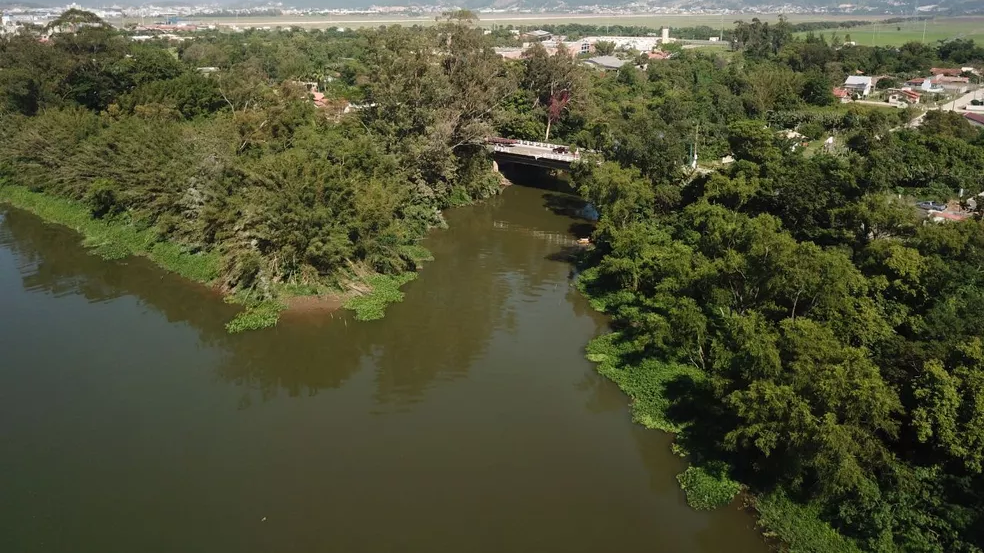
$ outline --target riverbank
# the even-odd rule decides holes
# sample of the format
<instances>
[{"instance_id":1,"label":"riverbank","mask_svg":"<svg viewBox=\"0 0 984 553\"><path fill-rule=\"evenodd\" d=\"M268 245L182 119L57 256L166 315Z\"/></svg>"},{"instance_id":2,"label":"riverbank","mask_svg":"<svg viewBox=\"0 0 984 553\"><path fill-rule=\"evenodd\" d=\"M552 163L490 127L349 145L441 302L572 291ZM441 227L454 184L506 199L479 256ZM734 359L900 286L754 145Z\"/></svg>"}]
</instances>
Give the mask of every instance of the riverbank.
<instances>
[{"instance_id":1,"label":"riverbank","mask_svg":"<svg viewBox=\"0 0 984 553\"><path fill-rule=\"evenodd\" d=\"M741 501L757 514L757 525L765 537L776 542L780 549L792 552L839 553L861 553L854 542L842 536L821 519L817 505L796 503L782 488L761 494L733 477L734 468L720 451L709 451L700 444L693 444L687 432L690 423L681 421L678 411L692 407L683 404L694 398L682 398L676 389L685 387L690 390L700 389L707 376L696 366L642 359L636 354L636 345L623 338L622 333L615 331L594 338L586 345L586 358L596 364L597 372L611 380L629 397L633 421L649 429L669 433L674 437L673 452L688 460L689 466L676 477L688 503L695 510L715 510ZM612 292L595 289L592 285L598 276L595 268L583 268L574 284L595 310L608 314Z\"/></svg>"},{"instance_id":2,"label":"riverbank","mask_svg":"<svg viewBox=\"0 0 984 553\"><path fill-rule=\"evenodd\" d=\"M0 388L6 392L0 411L0 453L7 478L0 510L0 551L68 551L90 553L118 550L167 553L172 543L193 543L202 550L266 553L287 542L300 551L502 552L585 553L652 549L676 553L768 553L748 513L732 509L694 511L685 504L673 477L684 469L663 435L629 423L625 395L584 359L583 344L605 328L605 320L568 286L570 266L555 255L565 247L552 239L579 222L546 208L549 192L516 185L488 201L446 212L449 229L430 232L423 243L437 259L423 266L418 280L403 288L407 297L372 324L353 324L351 313L284 315L273 330L230 336L222 326L235 314L203 286L192 286L141 257L108 263L78 247L78 235L19 209L0 207Z\"/></svg>"},{"instance_id":3,"label":"riverbank","mask_svg":"<svg viewBox=\"0 0 984 553\"><path fill-rule=\"evenodd\" d=\"M222 294L226 302L244 306L243 310L225 326L228 332L235 333L275 326L283 313L294 310L309 312L313 310L328 311L343 307L354 311L357 320L367 321L382 318L387 305L404 299L399 287L417 277L415 271L393 276L355 270L347 280L347 289L333 289L326 287L300 287L287 284L273 287L274 295L265 297L256 297L244 292L228 294L217 281L220 275L221 259L218 252L188 252L179 245L158 240L150 229L139 229L133 223L118 219L99 219L92 216L89 208L81 203L32 191L25 187L0 182L0 202L36 215L46 222L66 226L82 236L82 245L104 259L117 260L132 256L146 257L157 265L188 280L213 289ZM430 252L417 246L410 254L416 262L431 260Z\"/></svg>"}]
</instances>

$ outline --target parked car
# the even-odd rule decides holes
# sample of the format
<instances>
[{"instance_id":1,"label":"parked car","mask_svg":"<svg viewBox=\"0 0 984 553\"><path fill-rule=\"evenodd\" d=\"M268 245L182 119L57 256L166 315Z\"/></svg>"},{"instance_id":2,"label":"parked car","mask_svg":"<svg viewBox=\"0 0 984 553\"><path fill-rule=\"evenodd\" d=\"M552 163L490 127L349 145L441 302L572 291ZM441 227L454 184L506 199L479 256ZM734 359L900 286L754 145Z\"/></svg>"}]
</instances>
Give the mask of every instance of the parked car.
<instances>
[{"instance_id":1,"label":"parked car","mask_svg":"<svg viewBox=\"0 0 984 553\"><path fill-rule=\"evenodd\" d=\"M946 209L946 205L930 201L923 201L916 204L918 208L926 210L938 211L942 211Z\"/></svg>"}]
</instances>

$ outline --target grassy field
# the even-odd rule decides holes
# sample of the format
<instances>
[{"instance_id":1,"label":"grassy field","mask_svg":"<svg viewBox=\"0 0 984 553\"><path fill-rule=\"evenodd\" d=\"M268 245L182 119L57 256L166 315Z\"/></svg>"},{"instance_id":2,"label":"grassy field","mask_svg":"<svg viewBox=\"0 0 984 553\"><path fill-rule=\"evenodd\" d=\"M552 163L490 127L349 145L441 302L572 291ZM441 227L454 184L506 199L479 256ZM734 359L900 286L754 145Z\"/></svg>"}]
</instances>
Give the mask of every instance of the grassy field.
<instances>
[{"instance_id":1,"label":"grassy field","mask_svg":"<svg viewBox=\"0 0 984 553\"><path fill-rule=\"evenodd\" d=\"M487 27L498 26L532 26L543 24L577 23L603 25L636 25L657 28L662 26L677 27L689 27L705 25L717 28L723 25L730 28L738 18L749 20L754 16L764 21L774 21L778 19L778 14L732 16L702 15L674 15L652 14L615 15L593 14L578 15L568 14L479 14L480 24ZM346 27L353 28L386 25L432 25L439 14L429 16L403 17L392 15L382 16L339 16L335 17L317 16L306 17L294 15L282 16L187 18L185 22L206 25L249 27L292 27L315 28ZM888 16L857 16L799 15L789 15L789 20L793 22L852 20L881 20Z\"/></svg>"},{"instance_id":2,"label":"grassy field","mask_svg":"<svg viewBox=\"0 0 984 553\"><path fill-rule=\"evenodd\" d=\"M829 40L835 32L843 41L848 33L852 41L865 46L897 46L910 42L925 42L931 44L938 41L958 38L973 39L978 42L984 42L984 17L957 17L953 18L940 18L924 21L915 21L896 24L875 24L867 26L815 33L826 36ZM806 33L799 33L801 37Z\"/></svg>"}]
</instances>

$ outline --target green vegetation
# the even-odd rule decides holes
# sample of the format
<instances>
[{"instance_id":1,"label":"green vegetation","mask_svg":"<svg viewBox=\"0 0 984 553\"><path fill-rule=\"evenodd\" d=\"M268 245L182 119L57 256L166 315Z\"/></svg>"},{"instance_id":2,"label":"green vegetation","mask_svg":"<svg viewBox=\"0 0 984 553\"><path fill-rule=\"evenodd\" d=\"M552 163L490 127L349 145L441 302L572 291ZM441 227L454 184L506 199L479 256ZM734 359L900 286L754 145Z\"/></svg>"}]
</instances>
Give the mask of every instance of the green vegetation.
<instances>
[{"instance_id":1,"label":"green vegetation","mask_svg":"<svg viewBox=\"0 0 984 553\"><path fill-rule=\"evenodd\" d=\"M860 553L860 549L851 541L838 534L831 526L822 520L821 507L815 503L803 504L790 500L782 490L764 494L756 499L755 508L759 515L759 525L766 530L766 536L777 540L783 544L790 553Z\"/></svg>"},{"instance_id":2,"label":"green vegetation","mask_svg":"<svg viewBox=\"0 0 984 553\"><path fill-rule=\"evenodd\" d=\"M595 307L610 314L614 332L589 343L587 354L631 398L636 422L676 434L675 448L693 465L678 478L692 506L704 509L728 503L744 485L769 532L797 551L980 551L984 546L984 227L977 212L961 222L938 225L921 220L909 199L964 202L984 189L984 135L955 113L929 111L918 130L903 127L916 113L836 104L830 89L850 74L887 75L899 82L939 67L984 65L984 48L964 38L933 45L909 42L898 48L838 47L843 38L793 37L798 28L785 19L738 21L730 32L735 52L679 50L667 61L616 50L628 63L611 73L590 70L568 55L535 46L521 60L503 61L491 47L510 33L484 34L467 12L452 13L431 27L318 32L283 31L204 35L174 46L163 41L137 44L83 12L69 11L48 44L29 34L0 38L0 194L4 200L78 229L103 256L144 255L191 278L212 282L247 307L228 327L231 332L274 325L286 295L341 290L360 321L379 318L429 255L418 243L428 229L444 225L441 210L489 197L500 187L483 140L492 135L555 141L593 152L572 168L571 183L601 214L578 284ZM835 149L800 148L792 129L814 140L836 135ZM718 171L689 171L693 156Z\"/></svg>"},{"instance_id":3,"label":"green vegetation","mask_svg":"<svg viewBox=\"0 0 984 553\"><path fill-rule=\"evenodd\" d=\"M984 225L977 217L947 225L921 224L905 196L943 201L982 192L984 136L955 113L931 112L921 130L888 130L899 123L881 111L851 110L835 119L845 146L834 154L791 150L782 135L752 116L761 97L753 91L745 118L727 124L725 141L737 161L717 172L683 179L678 166L633 143L659 127L671 153L675 146L666 112L656 112L619 132L619 149L605 163L582 163L573 170L573 183L602 213L579 284L596 306L611 314L615 332L590 344L587 355L631 397L637 421L677 433L677 444L694 465L679 477L691 504L704 509L730 501L741 482L759 497L765 528L797 550L970 551L984 543L984 478L982 474L984 367L984 319L976 306L984 305L984 280L978 270L984 250ZM772 29L746 28L750 57L775 70L794 48L813 48L809 42L777 47ZM787 76L771 81L775 87L807 78L787 66ZM713 117L714 103L695 116ZM665 90L654 93L684 96L680 88Z\"/></svg>"},{"instance_id":4,"label":"green vegetation","mask_svg":"<svg viewBox=\"0 0 984 553\"><path fill-rule=\"evenodd\" d=\"M624 341L619 333L610 333L594 339L587 345L587 359L598 364L597 371L615 382L632 401L633 420L646 427L673 433L681 432L686 424L669 419L668 412L671 403L666 390L668 384L684 379L702 379L701 373L693 368L679 363L661 363L651 359L639 365L629 364L626 359L632 352L630 345Z\"/></svg>"},{"instance_id":5,"label":"green vegetation","mask_svg":"<svg viewBox=\"0 0 984 553\"><path fill-rule=\"evenodd\" d=\"M276 325L279 319L280 313L287 307L275 301L269 300L250 304L231 321L226 324L226 328L229 333L237 333L252 330L258 330L271 327Z\"/></svg>"},{"instance_id":6,"label":"green vegetation","mask_svg":"<svg viewBox=\"0 0 984 553\"><path fill-rule=\"evenodd\" d=\"M676 477L681 487L685 491L688 503L693 508L699 510L712 510L730 504L741 490L741 485L727 476L727 466L722 463L713 463L708 467L690 466L682 473Z\"/></svg>"},{"instance_id":7,"label":"green vegetation","mask_svg":"<svg viewBox=\"0 0 984 553\"><path fill-rule=\"evenodd\" d=\"M441 210L498 193L499 183L482 142L500 112L499 99L514 85L501 61L471 20L453 15L428 30L389 29L354 33L255 33L208 36L172 47L166 41L135 43L88 12L70 10L50 27L57 32L44 44L29 32L0 38L0 177L16 187L5 194L46 218L78 228L102 256L117 258L138 253L190 278L210 282L229 294L243 293L258 303L230 325L230 331L271 325L277 305L290 293L333 290L369 292L367 282L381 285L359 308L365 316L379 316L383 300L397 297L391 283L405 282L430 255L417 243L430 228L444 225ZM329 100L317 108L305 81L323 89ZM342 112L351 101L367 106L347 115ZM33 205L24 198L24 188L39 195ZM220 68L209 75L197 70L203 66Z\"/></svg>"},{"instance_id":8,"label":"green vegetation","mask_svg":"<svg viewBox=\"0 0 984 553\"><path fill-rule=\"evenodd\" d=\"M577 283L595 306L611 315L614 332L589 343L587 356L631 397L635 421L676 433L676 447L693 465L678 478L692 506L706 508L728 503L743 484L751 494L766 532L796 551L975 551L984 546L983 398L984 282L979 271L984 233L979 216L944 225L922 223L912 202L902 199L965 200L984 189L984 135L954 113L930 112L919 130L899 129L914 113L835 105L826 92L849 73L892 74L898 79L944 65L984 63L984 51L971 41L953 41L933 47L910 43L900 49L840 48L817 39L794 40L787 25L752 21L735 27L740 52L728 62L696 52L592 82L591 94L555 125L563 137L602 152L606 161L575 165L571 182L602 214ZM694 135L707 158L731 154L736 161L711 173L688 175L683 169ZM833 132L838 138L834 151L792 149L782 129L796 129L817 138Z\"/></svg>"},{"instance_id":9,"label":"green vegetation","mask_svg":"<svg viewBox=\"0 0 984 553\"><path fill-rule=\"evenodd\" d=\"M356 320L367 321L383 318L386 305L402 301L405 294L398 289L403 285L417 277L417 273L403 273L399 275L373 275L366 279L367 284L372 287L368 293L354 296L345 303L344 307L355 311Z\"/></svg>"},{"instance_id":10,"label":"green vegetation","mask_svg":"<svg viewBox=\"0 0 984 553\"><path fill-rule=\"evenodd\" d=\"M910 42L932 44L959 38L967 40L984 41L984 18L969 16L952 18L948 17L894 22L878 22L847 29L815 31L817 35L830 42L838 40L855 42L859 45L870 46L901 46ZM802 32L797 35L804 39L808 32Z\"/></svg>"},{"instance_id":11,"label":"green vegetation","mask_svg":"<svg viewBox=\"0 0 984 553\"><path fill-rule=\"evenodd\" d=\"M155 241L155 236L149 229L137 230L133 225L121 220L93 219L88 207L79 203L30 191L23 187L5 184L0 180L0 201L32 213L48 221L72 228L83 236L83 244L105 259L120 259L130 255L146 256L165 269L197 282L208 283L218 276L218 258L213 255L193 253L181 250L177 245Z\"/></svg>"}]
</instances>

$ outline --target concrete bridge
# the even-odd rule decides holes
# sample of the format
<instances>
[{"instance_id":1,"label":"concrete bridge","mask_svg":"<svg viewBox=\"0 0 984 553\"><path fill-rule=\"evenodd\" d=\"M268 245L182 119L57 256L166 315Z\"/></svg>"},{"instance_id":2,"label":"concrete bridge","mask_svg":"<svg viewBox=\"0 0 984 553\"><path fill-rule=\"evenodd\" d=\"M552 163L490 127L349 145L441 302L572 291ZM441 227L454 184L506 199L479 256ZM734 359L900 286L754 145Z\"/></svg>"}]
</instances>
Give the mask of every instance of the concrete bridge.
<instances>
[{"instance_id":1,"label":"concrete bridge","mask_svg":"<svg viewBox=\"0 0 984 553\"><path fill-rule=\"evenodd\" d=\"M562 153L554 151L564 146L553 144L521 140L517 140L509 143L499 142L491 143L494 158L497 163L513 163L555 169L568 170L573 162L581 158L578 154L568 152Z\"/></svg>"}]
</instances>

